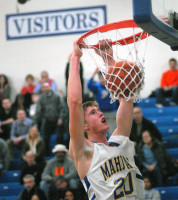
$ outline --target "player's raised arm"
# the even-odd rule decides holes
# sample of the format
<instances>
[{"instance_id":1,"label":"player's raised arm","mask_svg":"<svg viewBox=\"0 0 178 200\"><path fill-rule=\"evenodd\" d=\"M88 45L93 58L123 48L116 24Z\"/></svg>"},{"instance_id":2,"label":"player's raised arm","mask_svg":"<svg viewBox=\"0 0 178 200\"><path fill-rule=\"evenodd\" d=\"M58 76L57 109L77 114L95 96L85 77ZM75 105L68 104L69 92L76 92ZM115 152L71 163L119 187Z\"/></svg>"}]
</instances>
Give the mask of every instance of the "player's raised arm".
<instances>
[{"instance_id":1,"label":"player's raised arm","mask_svg":"<svg viewBox=\"0 0 178 200\"><path fill-rule=\"evenodd\" d=\"M78 46L78 45L76 40L73 45L73 53L71 58L71 62L69 78L68 83L68 95L67 99L69 110L69 115L70 119L69 123L70 137L70 149L69 151L72 157L75 159L75 157L80 155L80 153L82 153L85 141L84 132L84 121L82 103L82 90L80 78L79 69L80 57L82 56L82 52L80 50Z\"/></svg>"},{"instance_id":2,"label":"player's raised arm","mask_svg":"<svg viewBox=\"0 0 178 200\"><path fill-rule=\"evenodd\" d=\"M120 104L118 109L117 112L116 119L117 127L113 133L113 135L119 135L128 136L129 138L130 134L132 125L133 115L133 100L129 99L131 100L126 101L124 97L120 97L119 100Z\"/></svg>"}]
</instances>

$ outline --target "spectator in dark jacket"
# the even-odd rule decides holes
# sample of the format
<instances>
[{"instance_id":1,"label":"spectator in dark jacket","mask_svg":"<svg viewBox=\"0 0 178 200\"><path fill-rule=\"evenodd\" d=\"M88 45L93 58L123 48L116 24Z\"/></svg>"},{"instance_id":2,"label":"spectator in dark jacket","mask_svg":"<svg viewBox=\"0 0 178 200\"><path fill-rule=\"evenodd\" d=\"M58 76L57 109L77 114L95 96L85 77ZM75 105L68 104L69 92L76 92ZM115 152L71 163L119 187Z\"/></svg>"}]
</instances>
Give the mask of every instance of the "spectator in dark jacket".
<instances>
[{"instance_id":1,"label":"spectator in dark jacket","mask_svg":"<svg viewBox=\"0 0 178 200\"><path fill-rule=\"evenodd\" d=\"M10 86L7 76L3 74L0 74L0 104L2 103L2 99L9 98L10 98L11 89ZM1 108L1 105L0 106Z\"/></svg>"},{"instance_id":2,"label":"spectator in dark jacket","mask_svg":"<svg viewBox=\"0 0 178 200\"><path fill-rule=\"evenodd\" d=\"M12 106L10 99L6 99L8 98L2 100L2 108L0 110L0 137L6 140L9 139L10 136L11 126L13 122L16 117L16 111Z\"/></svg>"},{"instance_id":3,"label":"spectator in dark jacket","mask_svg":"<svg viewBox=\"0 0 178 200\"><path fill-rule=\"evenodd\" d=\"M62 119L65 112L64 103L61 97L57 93L52 90L50 84L48 83L44 83L43 86L43 94L41 94L39 98L37 103L36 118L36 123L40 129L40 133L44 136L43 137L45 144L46 150L46 154L49 154L49 144L51 135L55 133L55 128L56 130L57 125L61 125L63 123Z\"/></svg>"},{"instance_id":4,"label":"spectator in dark jacket","mask_svg":"<svg viewBox=\"0 0 178 200\"><path fill-rule=\"evenodd\" d=\"M27 151L25 155L25 162L23 164L20 176L20 183L23 184L23 179L25 176L25 175L29 174L33 175L35 179L35 182L38 186L41 180L41 175L45 166L45 162L38 162L35 160L35 156L32 151Z\"/></svg>"},{"instance_id":5,"label":"spectator in dark jacket","mask_svg":"<svg viewBox=\"0 0 178 200\"><path fill-rule=\"evenodd\" d=\"M147 119L143 117L142 111L140 107L135 107L133 111L134 118L133 122L130 136L130 140L136 142L137 146L142 139L142 135L143 131L148 130L150 131L153 137L161 141L162 140L162 136L158 129L157 128L152 122Z\"/></svg>"},{"instance_id":6,"label":"spectator in dark jacket","mask_svg":"<svg viewBox=\"0 0 178 200\"><path fill-rule=\"evenodd\" d=\"M9 165L10 157L8 148L7 144L4 140L0 138L0 174L4 172L8 169Z\"/></svg>"},{"instance_id":7,"label":"spectator in dark jacket","mask_svg":"<svg viewBox=\"0 0 178 200\"><path fill-rule=\"evenodd\" d=\"M172 162L170 157L165 147L161 142L156 139L152 137L151 133L148 131L144 131L142 135L142 142L139 144L137 153L139 162L142 164L142 172L143 174L147 174L152 179L154 179L153 183L155 183L155 186L161 186L163 185L163 181L169 176L173 175L177 170L173 163Z\"/></svg>"},{"instance_id":8,"label":"spectator in dark jacket","mask_svg":"<svg viewBox=\"0 0 178 200\"><path fill-rule=\"evenodd\" d=\"M22 154L22 158L25 159L25 155L28 150L32 151L35 156L35 160L38 161L44 161L45 149L44 141L41 139L38 131L37 126L34 126L30 128L28 135L25 141L25 143L23 147Z\"/></svg>"},{"instance_id":9,"label":"spectator in dark jacket","mask_svg":"<svg viewBox=\"0 0 178 200\"><path fill-rule=\"evenodd\" d=\"M33 175L27 174L23 179L25 188L21 193L19 196L18 200L47 200L47 199L43 191L35 185L35 179Z\"/></svg>"}]
</instances>

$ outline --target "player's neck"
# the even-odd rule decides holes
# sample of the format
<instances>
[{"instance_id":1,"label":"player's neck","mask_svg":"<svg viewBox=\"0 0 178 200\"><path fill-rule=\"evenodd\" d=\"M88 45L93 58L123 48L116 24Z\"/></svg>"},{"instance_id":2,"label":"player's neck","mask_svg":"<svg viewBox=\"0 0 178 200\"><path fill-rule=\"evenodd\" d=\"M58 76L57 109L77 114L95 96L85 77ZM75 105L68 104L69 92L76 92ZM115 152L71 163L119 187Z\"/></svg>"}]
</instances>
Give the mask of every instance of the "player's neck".
<instances>
[{"instance_id":1,"label":"player's neck","mask_svg":"<svg viewBox=\"0 0 178 200\"><path fill-rule=\"evenodd\" d=\"M108 144L106 137L106 135L102 133L100 133L98 134L90 135L88 139L93 142L100 143Z\"/></svg>"}]
</instances>

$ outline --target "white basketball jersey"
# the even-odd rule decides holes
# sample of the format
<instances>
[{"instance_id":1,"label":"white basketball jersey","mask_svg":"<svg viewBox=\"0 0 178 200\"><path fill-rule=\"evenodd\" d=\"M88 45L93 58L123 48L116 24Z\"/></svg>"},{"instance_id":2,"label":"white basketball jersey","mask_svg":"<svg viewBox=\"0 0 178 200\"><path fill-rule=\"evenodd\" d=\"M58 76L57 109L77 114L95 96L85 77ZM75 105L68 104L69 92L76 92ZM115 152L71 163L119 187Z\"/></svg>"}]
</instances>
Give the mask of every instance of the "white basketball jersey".
<instances>
[{"instance_id":1,"label":"white basketball jersey","mask_svg":"<svg viewBox=\"0 0 178 200\"><path fill-rule=\"evenodd\" d=\"M142 176L136 165L135 166L134 157L135 152L134 149L134 143L130 141L128 137L122 136L111 136L109 140L110 146L108 146L102 143L94 143L94 152L92 162L89 170L86 177L82 181L83 184L90 200L144 200L144 194L143 190L144 188L144 184Z\"/></svg>"}]
</instances>

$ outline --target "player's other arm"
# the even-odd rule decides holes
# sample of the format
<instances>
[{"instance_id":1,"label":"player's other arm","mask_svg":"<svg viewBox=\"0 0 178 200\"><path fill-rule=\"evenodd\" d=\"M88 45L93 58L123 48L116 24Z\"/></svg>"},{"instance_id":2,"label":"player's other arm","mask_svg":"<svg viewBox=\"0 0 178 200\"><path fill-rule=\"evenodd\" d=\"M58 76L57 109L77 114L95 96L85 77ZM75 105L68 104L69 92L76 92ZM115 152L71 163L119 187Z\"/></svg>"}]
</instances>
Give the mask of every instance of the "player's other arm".
<instances>
[{"instance_id":1,"label":"player's other arm","mask_svg":"<svg viewBox=\"0 0 178 200\"><path fill-rule=\"evenodd\" d=\"M119 107L117 111L116 120L117 127L113 133L113 135L121 135L129 137L130 135L132 125L133 117L133 100L126 101L124 97L119 97L119 101L120 103Z\"/></svg>"},{"instance_id":2,"label":"player's other arm","mask_svg":"<svg viewBox=\"0 0 178 200\"><path fill-rule=\"evenodd\" d=\"M85 142L84 131L84 121L82 103L82 90L80 78L79 69L80 57L82 56L82 52L78 49L77 41L74 42L73 53L71 59L71 66L68 83L68 95L67 100L69 108L69 115L70 119L69 123L70 141L70 147L69 152L71 156L74 160L78 158L83 151Z\"/></svg>"}]
</instances>

